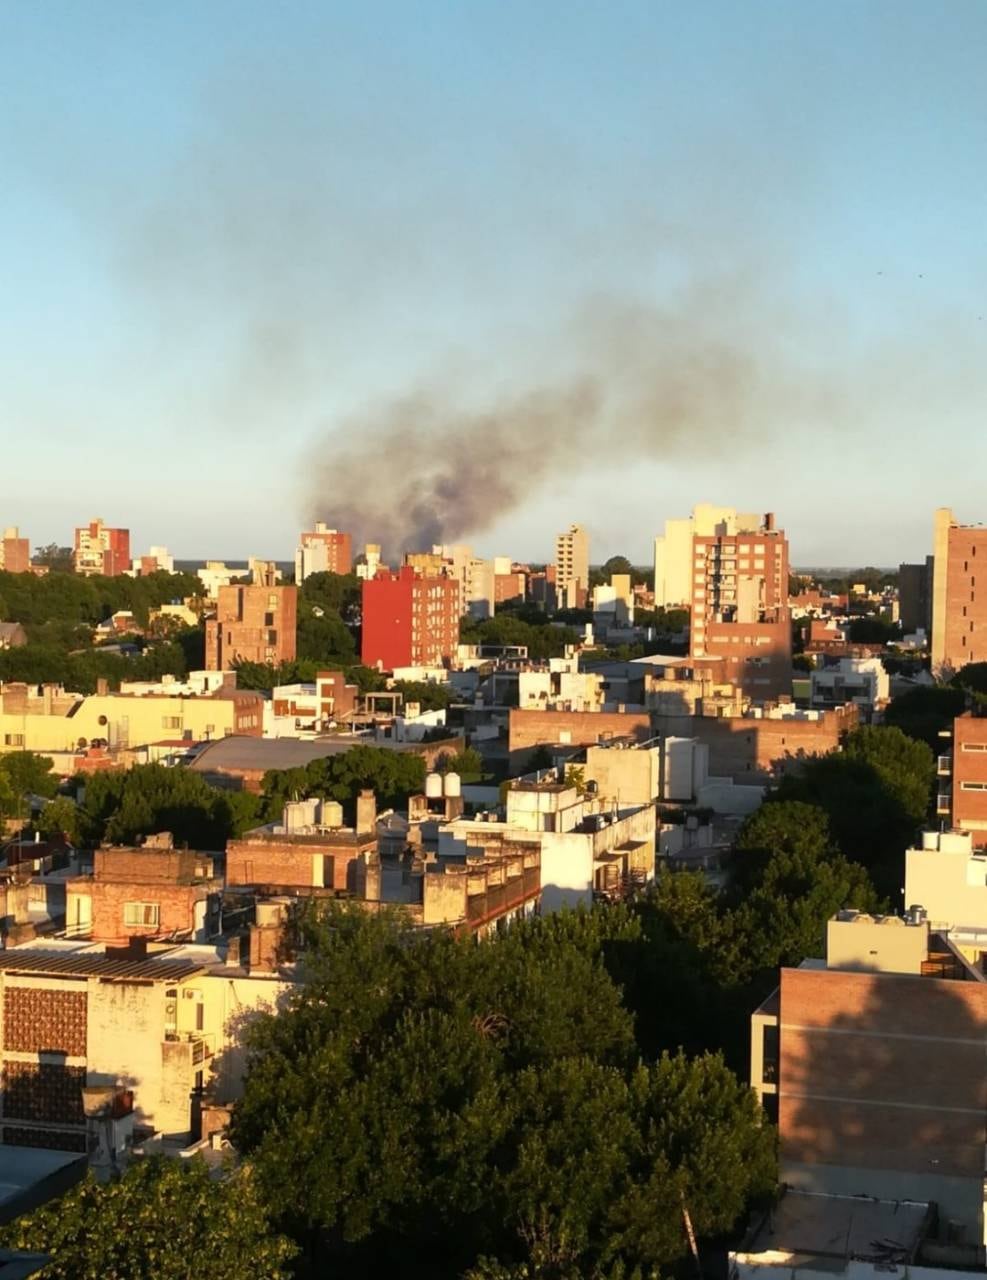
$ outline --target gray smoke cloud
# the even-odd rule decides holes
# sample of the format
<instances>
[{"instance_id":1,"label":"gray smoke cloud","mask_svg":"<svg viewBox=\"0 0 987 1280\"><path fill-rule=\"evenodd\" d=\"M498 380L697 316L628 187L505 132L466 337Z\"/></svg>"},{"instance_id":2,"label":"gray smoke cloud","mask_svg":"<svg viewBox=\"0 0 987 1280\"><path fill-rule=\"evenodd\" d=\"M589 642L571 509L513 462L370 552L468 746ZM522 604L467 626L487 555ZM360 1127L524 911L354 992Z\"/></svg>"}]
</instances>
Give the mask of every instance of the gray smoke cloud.
<instances>
[{"instance_id":1,"label":"gray smoke cloud","mask_svg":"<svg viewBox=\"0 0 987 1280\"><path fill-rule=\"evenodd\" d=\"M326 463L309 476L307 515L353 533L355 546L380 542L387 557L483 533L510 512L587 472L624 472L601 479L600 505L616 503L636 464L706 456L755 444L764 449L784 423L820 413L833 399L826 381L808 377L786 349L795 321L741 278L693 281L665 308L596 298L554 339L556 372L538 385L524 385L524 376L506 375L509 389L479 404L442 389L438 379L414 394L382 404L345 421L327 424Z\"/></svg>"}]
</instances>

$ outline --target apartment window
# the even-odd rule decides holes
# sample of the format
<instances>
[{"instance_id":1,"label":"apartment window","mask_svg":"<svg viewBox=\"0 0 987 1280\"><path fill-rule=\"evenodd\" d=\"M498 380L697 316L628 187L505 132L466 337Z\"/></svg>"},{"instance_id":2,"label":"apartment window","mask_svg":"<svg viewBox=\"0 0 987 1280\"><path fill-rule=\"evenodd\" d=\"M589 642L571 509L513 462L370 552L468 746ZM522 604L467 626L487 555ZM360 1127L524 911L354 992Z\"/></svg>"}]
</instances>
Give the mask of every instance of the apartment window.
<instances>
[{"instance_id":1,"label":"apartment window","mask_svg":"<svg viewBox=\"0 0 987 1280\"><path fill-rule=\"evenodd\" d=\"M130 902L124 904L124 924L129 927L142 926L148 926L157 927L160 922L160 907L159 903L141 902Z\"/></svg>"},{"instance_id":2,"label":"apartment window","mask_svg":"<svg viewBox=\"0 0 987 1280\"><path fill-rule=\"evenodd\" d=\"M969 782L965 781L960 784L961 790L966 791L976 791L978 792L987 791L987 782Z\"/></svg>"},{"instance_id":3,"label":"apartment window","mask_svg":"<svg viewBox=\"0 0 987 1280\"><path fill-rule=\"evenodd\" d=\"M182 725L182 721L180 716L164 716L162 719L162 728L171 730L180 729Z\"/></svg>"},{"instance_id":4,"label":"apartment window","mask_svg":"<svg viewBox=\"0 0 987 1280\"><path fill-rule=\"evenodd\" d=\"M960 749L964 752L983 752L987 751L987 743L963 743Z\"/></svg>"},{"instance_id":5,"label":"apartment window","mask_svg":"<svg viewBox=\"0 0 987 1280\"><path fill-rule=\"evenodd\" d=\"M23 748L24 744L24 734L6 734L4 737L4 742L5 746L18 747Z\"/></svg>"},{"instance_id":6,"label":"apartment window","mask_svg":"<svg viewBox=\"0 0 987 1280\"><path fill-rule=\"evenodd\" d=\"M269 611L265 613L264 624L267 627L272 627L274 624L274 613Z\"/></svg>"}]
</instances>

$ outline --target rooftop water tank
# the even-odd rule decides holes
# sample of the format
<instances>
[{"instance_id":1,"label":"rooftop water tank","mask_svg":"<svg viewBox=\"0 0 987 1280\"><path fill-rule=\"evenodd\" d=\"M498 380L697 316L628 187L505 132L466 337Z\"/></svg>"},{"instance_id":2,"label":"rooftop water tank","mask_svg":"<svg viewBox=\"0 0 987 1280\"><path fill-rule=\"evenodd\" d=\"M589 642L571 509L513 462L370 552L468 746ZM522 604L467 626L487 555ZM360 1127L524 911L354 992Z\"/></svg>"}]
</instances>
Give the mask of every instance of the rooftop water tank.
<instances>
[{"instance_id":1,"label":"rooftop water tank","mask_svg":"<svg viewBox=\"0 0 987 1280\"><path fill-rule=\"evenodd\" d=\"M458 773L450 771L444 776L444 795L447 797L461 797L462 789L461 779Z\"/></svg>"},{"instance_id":2,"label":"rooftop water tank","mask_svg":"<svg viewBox=\"0 0 987 1280\"><path fill-rule=\"evenodd\" d=\"M331 829L341 828L343 825L343 810L342 806L339 802L331 800L324 800L322 804L322 812L321 819L322 825Z\"/></svg>"},{"instance_id":3,"label":"rooftop water tank","mask_svg":"<svg viewBox=\"0 0 987 1280\"><path fill-rule=\"evenodd\" d=\"M425 782L425 794L428 799L437 799L442 797L443 791L443 783L442 776L434 771L426 775Z\"/></svg>"}]
</instances>

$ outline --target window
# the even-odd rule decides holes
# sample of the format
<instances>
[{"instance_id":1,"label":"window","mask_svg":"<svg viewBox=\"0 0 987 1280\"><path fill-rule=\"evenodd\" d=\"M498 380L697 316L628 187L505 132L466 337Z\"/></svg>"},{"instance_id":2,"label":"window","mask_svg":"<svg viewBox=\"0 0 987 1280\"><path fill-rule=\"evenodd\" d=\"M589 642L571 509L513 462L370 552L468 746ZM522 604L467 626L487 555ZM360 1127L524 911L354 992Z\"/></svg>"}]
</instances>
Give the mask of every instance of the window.
<instances>
[{"instance_id":1,"label":"window","mask_svg":"<svg viewBox=\"0 0 987 1280\"><path fill-rule=\"evenodd\" d=\"M23 748L24 744L24 734L5 734L4 739L4 745Z\"/></svg>"},{"instance_id":2,"label":"window","mask_svg":"<svg viewBox=\"0 0 987 1280\"><path fill-rule=\"evenodd\" d=\"M135 902L124 903L124 924L131 927L142 926L150 926L157 927L160 922L160 907L159 903Z\"/></svg>"},{"instance_id":3,"label":"window","mask_svg":"<svg viewBox=\"0 0 987 1280\"><path fill-rule=\"evenodd\" d=\"M267 627L272 627L274 624L274 612L266 612L265 615L264 625Z\"/></svg>"},{"instance_id":4,"label":"window","mask_svg":"<svg viewBox=\"0 0 987 1280\"><path fill-rule=\"evenodd\" d=\"M987 751L987 743L963 743L960 749L964 752L983 752Z\"/></svg>"},{"instance_id":5,"label":"window","mask_svg":"<svg viewBox=\"0 0 987 1280\"><path fill-rule=\"evenodd\" d=\"M965 781L960 784L962 791L987 791L987 782L967 782Z\"/></svg>"},{"instance_id":6,"label":"window","mask_svg":"<svg viewBox=\"0 0 987 1280\"><path fill-rule=\"evenodd\" d=\"M180 729L182 724L182 720L180 716L164 716L162 719L162 727L165 729Z\"/></svg>"}]
</instances>

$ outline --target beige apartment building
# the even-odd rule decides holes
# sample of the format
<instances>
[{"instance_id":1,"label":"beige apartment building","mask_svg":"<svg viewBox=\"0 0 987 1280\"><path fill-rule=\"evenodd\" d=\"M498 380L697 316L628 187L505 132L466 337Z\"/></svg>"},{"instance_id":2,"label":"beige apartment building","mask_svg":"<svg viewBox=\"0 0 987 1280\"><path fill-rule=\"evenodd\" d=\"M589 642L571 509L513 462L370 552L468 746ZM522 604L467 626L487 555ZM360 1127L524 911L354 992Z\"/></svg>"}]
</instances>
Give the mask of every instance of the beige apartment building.
<instances>
[{"instance_id":1,"label":"beige apartment building","mask_svg":"<svg viewBox=\"0 0 987 1280\"><path fill-rule=\"evenodd\" d=\"M121 1090L141 1129L180 1141L195 1137L197 1107L207 1088L217 1101L234 1100L241 1090L244 1061L240 1035L245 1023L256 1010L274 1009L293 985L287 976L272 971L256 972L231 953L232 964L222 963L214 947L108 948L98 944L49 940L42 946L17 947L0 952L0 1048L4 1085L0 1106L0 1135L4 1144L87 1151L86 1089Z\"/></svg>"},{"instance_id":2,"label":"beige apartment building","mask_svg":"<svg viewBox=\"0 0 987 1280\"><path fill-rule=\"evenodd\" d=\"M0 684L0 752L27 750L54 756L59 772L66 763L90 746L103 745L112 752L122 752L165 741L200 741L234 735L261 736L264 698L258 693L223 688L204 696L146 695L103 692L85 696L54 685L33 686L17 683Z\"/></svg>"},{"instance_id":3,"label":"beige apartment building","mask_svg":"<svg viewBox=\"0 0 987 1280\"><path fill-rule=\"evenodd\" d=\"M970 663L987 661L987 547L987 526L959 525L949 508L941 508L935 512L932 605L932 629L931 652L933 671L944 666L957 670Z\"/></svg>"},{"instance_id":4,"label":"beige apartment building","mask_svg":"<svg viewBox=\"0 0 987 1280\"><path fill-rule=\"evenodd\" d=\"M581 526L573 525L566 531L556 536L555 555L556 589L559 607L573 608L582 607L580 600L585 600L589 586L589 536Z\"/></svg>"}]
</instances>

